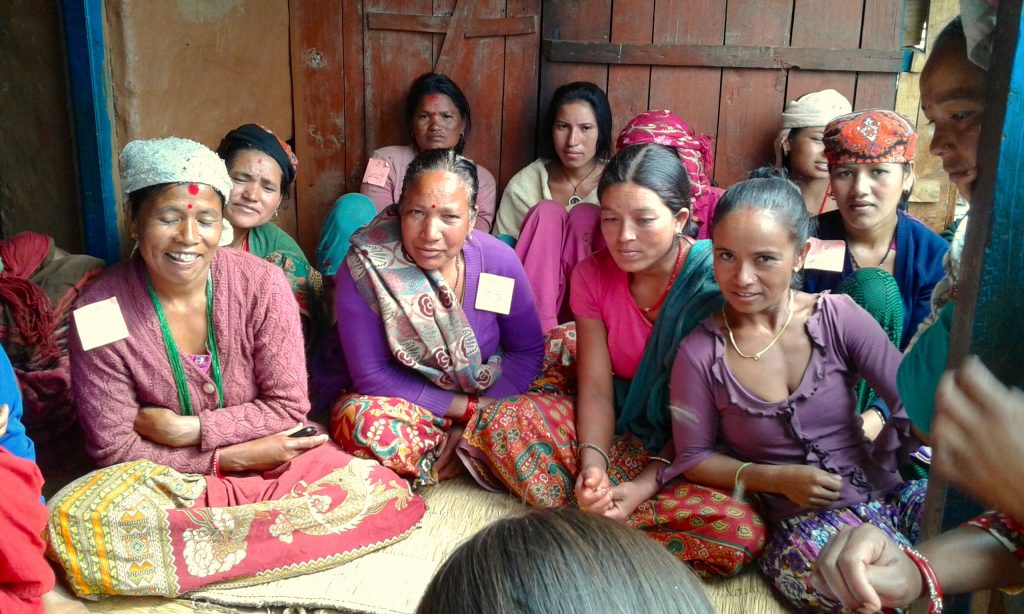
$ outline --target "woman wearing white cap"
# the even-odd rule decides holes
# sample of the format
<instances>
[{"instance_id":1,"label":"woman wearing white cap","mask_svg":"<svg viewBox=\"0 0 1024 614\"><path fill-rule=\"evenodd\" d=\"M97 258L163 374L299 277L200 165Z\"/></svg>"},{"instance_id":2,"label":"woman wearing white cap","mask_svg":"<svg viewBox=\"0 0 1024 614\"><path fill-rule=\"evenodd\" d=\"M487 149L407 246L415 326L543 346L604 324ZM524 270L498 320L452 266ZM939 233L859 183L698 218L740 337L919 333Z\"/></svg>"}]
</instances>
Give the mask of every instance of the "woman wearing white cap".
<instances>
[{"instance_id":1,"label":"woman wearing white cap","mask_svg":"<svg viewBox=\"0 0 1024 614\"><path fill-rule=\"evenodd\" d=\"M775 166L788 169L790 178L800 187L808 213L815 215L837 208L835 202L831 197L828 163L824 154L823 136L824 128L832 118L850 113L852 109L851 103L841 94L832 88L810 93L788 103L782 115L782 125L774 144L776 159Z\"/></svg>"},{"instance_id":2,"label":"woman wearing white cap","mask_svg":"<svg viewBox=\"0 0 1024 614\"><path fill-rule=\"evenodd\" d=\"M219 249L224 202L233 188L223 161L205 146L182 138L129 142L122 154L128 226L138 246L132 259L108 269L81 294L70 340L73 392L88 451L102 468L71 483L50 501L49 543L73 590L81 597L120 594L176 596L216 581L261 582L329 567L408 532L422 516L423 504L392 471L344 453L313 429L301 429L309 406L299 309L281 268L239 250Z\"/></svg>"}]
</instances>

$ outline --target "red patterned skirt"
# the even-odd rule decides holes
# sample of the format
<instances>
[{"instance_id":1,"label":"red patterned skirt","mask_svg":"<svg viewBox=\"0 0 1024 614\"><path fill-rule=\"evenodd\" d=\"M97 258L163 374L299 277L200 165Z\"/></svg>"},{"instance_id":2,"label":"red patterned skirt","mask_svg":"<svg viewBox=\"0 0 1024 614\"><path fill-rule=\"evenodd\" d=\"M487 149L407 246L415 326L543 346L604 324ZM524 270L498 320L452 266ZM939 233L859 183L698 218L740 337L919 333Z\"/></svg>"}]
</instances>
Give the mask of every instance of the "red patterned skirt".
<instances>
[{"instance_id":1,"label":"red patterned skirt","mask_svg":"<svg viewBox=\"0 0 1024 614\"><path fill-rule=\"evenodd\" d=\"M482 487L506 488L537 508L575 505L574 486L579 469L574 416L576 330L571 323L551 330L547 336L544 371L526 394L502 399L486 408L468 424L458 449L460 458ZM722 491L677 479L665 485L653 498L640 505L628 519L629 524L665 545L675 556L703 575L731 575L758 556L766 541L766 525L753 508ZM357 456L375 459L418 485L436 483L432 467L451 427L451 422L403 399L344 394L332 409L331 434L344 449ZM638 439L628 434L616 439L610 453L610 480L615 484L633 479L646 467L649 455Z\"/></svg>"}]
</instances>

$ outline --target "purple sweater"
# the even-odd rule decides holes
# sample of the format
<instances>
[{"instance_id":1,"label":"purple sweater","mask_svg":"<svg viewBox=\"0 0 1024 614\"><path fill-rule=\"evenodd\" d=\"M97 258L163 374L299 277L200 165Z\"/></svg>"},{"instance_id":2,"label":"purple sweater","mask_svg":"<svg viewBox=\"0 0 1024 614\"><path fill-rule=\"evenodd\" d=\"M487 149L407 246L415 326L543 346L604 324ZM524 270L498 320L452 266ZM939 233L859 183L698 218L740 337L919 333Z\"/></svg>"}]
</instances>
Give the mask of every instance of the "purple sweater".
<instances>
[{"instance_id":1,"label":"purple sweater","mask_svg":"<svg viewBox=\"0 0 1024 614\"><path fill-rule=\"evenodd\" d=\"M106 270L79 298L78 307L116 296L130 337L86 351L82 349L76 329L70 337L70 356L75 404L87 439L87 449L101 467L143 458L184 472L209 473L215 449L280 432L303 420L309 411L302 332L297 304L281 269L252 255L228 248L219 248L211 265L214 284L214 327L221 361L225 408L216 409L217 395L212 378L183 356L183 363L194 411L201 424L201 444L197 447L172 448L145 440L132 429L135 416L140 406L158 406L180 412L179 402L160 327L145 281L143 264L135 259Z\"/></svg>"},{"instance_id":2,"label":"purple sweater","mask_svg":"<svg viewBox=\"0 0 1024 614\"><path fill-rule=\"evenodd\" d=\"M660 476L667 481L686 472L717 452L745 461L776 465L806 464L843 476L841 498L829 507L841 508L879 498L903 482L896 470L900 446L914 447L909 432L909 423L896 388L896 371L902 357L873 318L846 295L820 294L816 309L805 325L812 344L811 358L797 391L782 402L767 403L746 390L731 373L725 361L725 339L713 317L697 326L681 343L670 382L671 405L691 411L695 420L672 417L676 460ZM864 436L852 389L861 374L894 411L874 444ZM768 519L776 521L808 511L781 495L762 493Z\"/></svg>"},{"instance_id":3,"label":"purple sweater","mask_svg":"<svg viewBox=\"0 0 1024 614\"><path fill-rule=\"evenodd\" d=\"M472 230L472 240L464 243L465 271L465 292L463 309L474 332L484 361L500 350L502 357L502 374L486 392L487 396L499 398L523 393L540 371L543 362L544 344L533 294L520 262L512 249L499 240L481 231ZM338 269L336 279L336 306L339 335L347 369L355 392L366 395L401 398L426 408L438 416L444 416L456 393L438 387L416 372L399 364L391 352L380 317L365 303L346 265ZM516 281L509 316L475 309L479 275L483 272L512 278Z\"/></svg>"}]
</instances>

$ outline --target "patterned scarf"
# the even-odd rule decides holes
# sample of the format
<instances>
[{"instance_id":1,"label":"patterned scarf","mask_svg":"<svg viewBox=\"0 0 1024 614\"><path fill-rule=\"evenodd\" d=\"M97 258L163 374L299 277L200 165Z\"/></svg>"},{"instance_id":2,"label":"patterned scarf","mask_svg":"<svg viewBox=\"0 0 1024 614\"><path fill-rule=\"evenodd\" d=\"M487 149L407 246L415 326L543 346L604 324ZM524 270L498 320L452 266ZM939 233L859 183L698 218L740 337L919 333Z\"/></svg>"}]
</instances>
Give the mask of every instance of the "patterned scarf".
<instances>
[{"instance_id":1,"label":"patterned scarf","mask_svg":"<svg viewBox=\"0 0 1024 614\"><path fill-rule=\"evenodd\" d=\"M483 365L477 339L455 294L438 270L426 271L417 266L403 251L398 205L390 205L351 237L352 248L346 258L347 266L363 298L372 310L381 318L392 353L401 364L421 374L440 388L472 394L486 391L501 375L501 357L495 354Z\"/></svg>"}]
</instances>

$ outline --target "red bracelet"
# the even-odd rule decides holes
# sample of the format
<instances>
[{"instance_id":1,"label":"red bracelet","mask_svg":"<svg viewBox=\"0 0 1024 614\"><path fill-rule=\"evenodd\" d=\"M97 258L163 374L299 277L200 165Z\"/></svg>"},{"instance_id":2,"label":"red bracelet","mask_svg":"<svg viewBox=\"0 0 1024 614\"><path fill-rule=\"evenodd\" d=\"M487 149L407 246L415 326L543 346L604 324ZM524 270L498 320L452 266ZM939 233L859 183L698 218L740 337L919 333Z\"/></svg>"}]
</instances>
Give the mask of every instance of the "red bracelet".
<instances>
[{"instance_id":1,"label":"red bracelet","mask_svg":"<svg viewBox=\"0 0 1024 614\"><path fill-rule=\"evenodd\" d=\"M904 546L900 546L902 550L911 560L916 566L921 574L926 589L929 602L928 614L940 614L943 609L943 594L941 586L933 568L926 558L917 551L912 548Z\"/></svg>"},{"instance_id":2,"label":"red bracelet","mask_svg":"<svg viewBox=\"0 0 1024 614\"><path fill-rule=\"evenodd\" d=\"M464 425L468 423L476 413L479 402L479 397L475 395L467 395L467 404L466 409L462 415L453 419L453 422L459 424Z\"/></svg>"},{"instance_id":3,"label":"red bracelet","mask_svg":"<svg viewBox=\"0 0 1024 614\"><path fill-rule=\"evenodd\" d=\"M223 479L224 477L220 467L220 455L221 451L218 447L213 454L213 470L214 476L219 479Z\"/></svg>"}]
</instances>

